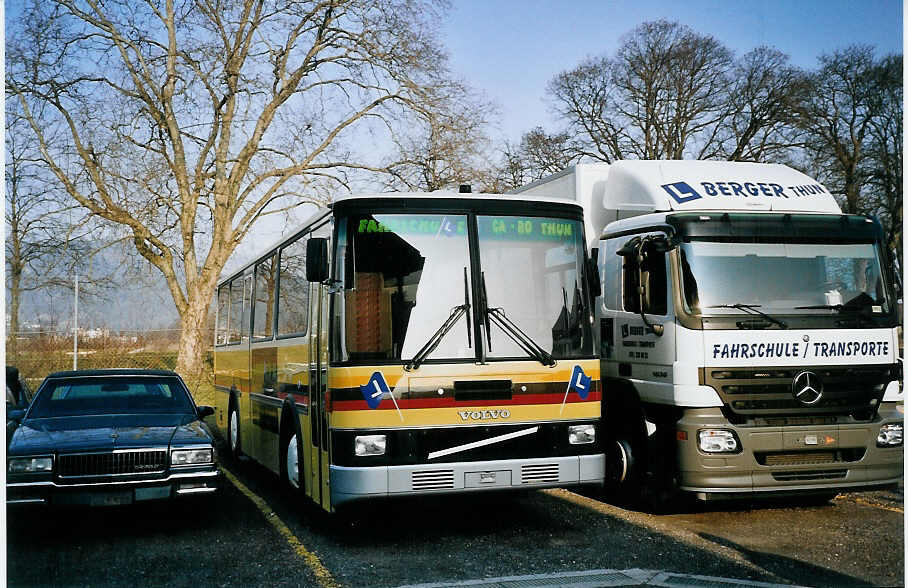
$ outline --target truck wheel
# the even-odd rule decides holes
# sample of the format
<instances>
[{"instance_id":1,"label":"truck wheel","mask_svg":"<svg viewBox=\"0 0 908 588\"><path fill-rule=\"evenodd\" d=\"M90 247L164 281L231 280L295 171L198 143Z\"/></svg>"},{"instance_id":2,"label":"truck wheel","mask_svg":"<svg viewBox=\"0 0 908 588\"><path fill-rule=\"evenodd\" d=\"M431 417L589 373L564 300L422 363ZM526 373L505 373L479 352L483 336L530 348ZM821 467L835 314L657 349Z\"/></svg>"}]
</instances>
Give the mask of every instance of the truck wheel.
<instances>
[{"instance_id":1,"label":"truck wheel","mask_svg":"<svg viewBox=\"0 0 908 588\"><path fill-rule=\"evenodd\" d=\"M612 496L619 504L626 505L634 504L640 497L641 488L640 479L634 446L628 439L618 438L611 442L606 453L606 465L605 478L606 492Z\"/></svg>"},{"instance_id":2,"label":"truck wheel","mask_svg":"<svg viewBox=\"0 0 908 588\"><path fill-rule=\"evenodd\" d=\"M239 421L238 412L235 407L231 407L229 414L228 427L228 439L230 452L234 459L238 459L242 454L242 449L241 445Z\"/></svg>"}]
</instances>

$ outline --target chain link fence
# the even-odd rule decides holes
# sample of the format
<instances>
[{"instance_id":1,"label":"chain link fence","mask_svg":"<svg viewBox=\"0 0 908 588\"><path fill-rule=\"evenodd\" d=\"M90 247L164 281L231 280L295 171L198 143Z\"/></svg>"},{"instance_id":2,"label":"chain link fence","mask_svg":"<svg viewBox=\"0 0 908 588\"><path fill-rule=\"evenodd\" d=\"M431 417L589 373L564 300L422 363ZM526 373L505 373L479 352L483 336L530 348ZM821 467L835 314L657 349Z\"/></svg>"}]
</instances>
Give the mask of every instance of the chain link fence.
<instances>
[{"instance_id":1,"label":"chain link fence","mask_svg":"<svg viewBox=\"0 0 908 588\"><path fill-rule=\"evenodd\" d=\"M44 330L7 333L6 346L6 364L17 367L33 391L48 374L58 371L77 369L133 368L174 370L176 366L180 330L175 329L140 331L113 331L105 329L85 329L79 335L75 365L72 332ZM204 373L198 382L187 382L198 404L213 404L213 356L210 348L203 356Z\"/></svg>"}]
</instances>

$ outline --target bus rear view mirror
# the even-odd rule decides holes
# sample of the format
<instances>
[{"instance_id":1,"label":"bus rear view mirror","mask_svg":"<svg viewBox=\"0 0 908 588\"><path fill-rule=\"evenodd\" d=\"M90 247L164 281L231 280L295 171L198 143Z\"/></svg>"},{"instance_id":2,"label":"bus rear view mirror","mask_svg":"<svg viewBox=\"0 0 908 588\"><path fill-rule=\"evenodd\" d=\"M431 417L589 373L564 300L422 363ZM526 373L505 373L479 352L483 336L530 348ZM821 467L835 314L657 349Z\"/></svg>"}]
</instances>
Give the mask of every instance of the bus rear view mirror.
<instances>
[{"instance_id":1,"label":"bus rear view mirror","mask_svg":"<svg viewBox=\"0 0 908 588\"><path fill-rule=\"evenodd\" d=\"M320 237L312 237L307 241L306 256L306 277L307 281L320 283L325 282L328 278L328 239Z\"/></svg>"}]
</instances>

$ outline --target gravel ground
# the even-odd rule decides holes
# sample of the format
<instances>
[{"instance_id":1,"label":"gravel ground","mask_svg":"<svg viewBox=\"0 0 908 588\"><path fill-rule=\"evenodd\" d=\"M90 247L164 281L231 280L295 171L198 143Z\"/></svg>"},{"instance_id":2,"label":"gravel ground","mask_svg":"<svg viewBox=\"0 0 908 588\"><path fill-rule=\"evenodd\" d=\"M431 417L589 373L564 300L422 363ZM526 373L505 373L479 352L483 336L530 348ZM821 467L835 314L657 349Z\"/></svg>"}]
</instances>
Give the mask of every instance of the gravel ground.
<instances>
[{"instance_id":1,"label":"gravel ground","mask_svg":"<svg viewBox=\"0 0 908 588\"><path fill-rule=\"evenodd\" d=\"M279 488L276 476L249 462L227 463L226 467L268 504L310 554L317 556L341 586L376 587L518 575L603 569L624 570L634 568L769 582L822 586L904 585L903 497L901 492L845 494L822 506L795 506L790 503L686 505L675 514L658 516L628 511L600 502L595 491L580 494L559 490L518 494L493 494L477 497L441 497L366 503L337 515L328 515ZM8 582L10 586L314 586L317 580L301 555L268 521L257 506L225 479L218 494L188 503L145 504L107 509L10 509L7 521Z\"/></svg>"}]
</instances>

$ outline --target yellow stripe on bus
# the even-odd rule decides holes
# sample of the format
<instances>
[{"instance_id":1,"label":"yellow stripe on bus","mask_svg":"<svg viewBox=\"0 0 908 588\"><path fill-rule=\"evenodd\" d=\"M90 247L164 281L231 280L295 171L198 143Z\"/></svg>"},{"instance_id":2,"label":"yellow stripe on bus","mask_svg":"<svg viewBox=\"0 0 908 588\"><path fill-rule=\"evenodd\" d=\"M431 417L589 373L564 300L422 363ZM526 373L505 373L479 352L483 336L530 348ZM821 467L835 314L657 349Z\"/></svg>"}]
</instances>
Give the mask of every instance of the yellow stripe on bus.
<instances>
[{"instance_id":1,"label":"yellow stripe on bus","mask_svg":"<svg viewBox=\"0 0 908 588\"><path fill-rule=\"evenodd\" d=\"M600 402L566 403L562 409L562 404L518 405L501 406L434 408L420 409L388 410L367 410L337 411L330 414L330 426L334 428L391 428L423 426L511 424L584 419L596 419L600 417ZM481 418L484 410L498 411L498 418ZM472 418L473 413L479 413L480 418L476 419ZM465 420L460 413L469 413ZM382 401L391 406L390 399ZM507 418L502 418L502 413L508 413Z\"/></svg>"}]
</instances>

